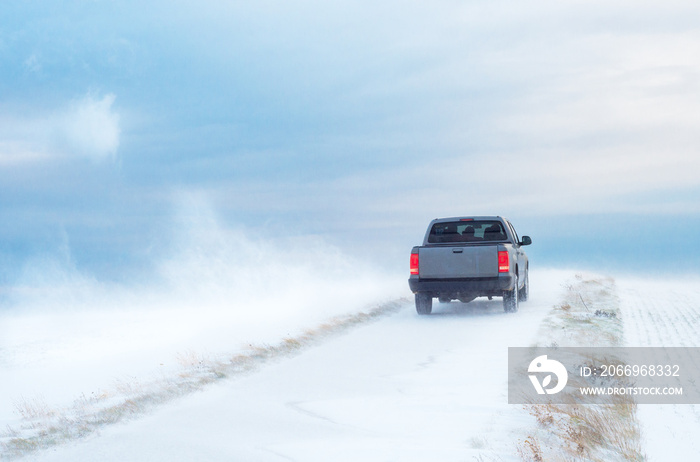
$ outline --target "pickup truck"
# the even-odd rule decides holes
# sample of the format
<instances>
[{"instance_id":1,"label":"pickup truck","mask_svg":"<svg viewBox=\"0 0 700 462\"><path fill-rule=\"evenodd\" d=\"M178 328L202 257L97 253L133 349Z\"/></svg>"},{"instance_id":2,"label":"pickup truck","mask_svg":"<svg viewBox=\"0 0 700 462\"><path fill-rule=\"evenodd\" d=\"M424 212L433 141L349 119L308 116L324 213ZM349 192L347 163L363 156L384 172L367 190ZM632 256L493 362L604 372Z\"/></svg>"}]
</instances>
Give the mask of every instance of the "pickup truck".
<instances>
[{"instance_id":1,"label":"pickup truck","mask_svg":"<svg viewBox=\"0 0 700 462\"><path fill-rule=\"evenodd\" d=\"M455 299L466 303L480 296L493 297L502 297L505 312L517 312L520 301L527 301L529 294L529 261L522 247L532 244L530 236L524 236L520 239L511 223L507 219L497 216L476 216L434 219L429 225L422 246L413 247L410 257L410 271L409 286L414 295L417 314L426 315L432 312L432 299L437 297L440 302L447 303Z\"/></svg>"}]
</instances>

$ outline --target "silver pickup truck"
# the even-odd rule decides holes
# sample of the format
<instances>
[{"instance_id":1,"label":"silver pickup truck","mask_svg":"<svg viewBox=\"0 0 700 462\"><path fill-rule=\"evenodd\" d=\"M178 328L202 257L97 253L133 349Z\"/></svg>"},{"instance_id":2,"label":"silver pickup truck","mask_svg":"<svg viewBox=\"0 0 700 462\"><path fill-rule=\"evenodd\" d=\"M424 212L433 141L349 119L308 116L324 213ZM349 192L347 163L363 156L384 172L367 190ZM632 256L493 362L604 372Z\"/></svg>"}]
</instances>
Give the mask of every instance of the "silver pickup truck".
<instances>
[{"instance_id":1,"label":"silver pickup truck","mask_svg":"<svg viewBox=\"0 0 700 462\"><path fill-rule=\"evenodd\" d=\"M497 296L502 297L505 312L514 312L518 310L519 302L527 300L529 295L529 261L522 247L532 244L530 236L524 236L520 239L512 225L507 219L496 216L476 216L434 219L430 224L424 238L423 245L415 247L411 250L409 287L414 294L417 313L424 315L431 313L433 297L444 303L456 299L466 303L480 296L492 297Z\"/></svg>"}]
</instances>

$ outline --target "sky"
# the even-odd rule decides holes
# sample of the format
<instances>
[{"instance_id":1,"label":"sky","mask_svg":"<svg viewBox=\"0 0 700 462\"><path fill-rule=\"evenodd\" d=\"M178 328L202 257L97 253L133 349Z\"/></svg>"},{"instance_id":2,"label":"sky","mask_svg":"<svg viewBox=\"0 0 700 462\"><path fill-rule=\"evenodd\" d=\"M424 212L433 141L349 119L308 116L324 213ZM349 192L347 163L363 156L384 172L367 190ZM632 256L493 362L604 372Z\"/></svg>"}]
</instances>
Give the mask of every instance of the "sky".
<instances>
[{"instance_id":1,"label":"sky","mask_svg":"<svg viewBox=\"0 0 700 462\"><path fill-rule=\"evenodd\" d=\"M191 229L228 229L269 240L312 236L350 255L399 272L407 270L410 247L419 244L431 218L466 215L507 215L521 235L532 235L531 260L542 265L697 272L697 229L700 219L700 6L694 1L432 1L199 1L7 1L0 14L0 284L15 284L30 267L65 266L100 280L139 278L186 246L196 247Z\"/></svg>"}]
</instances>

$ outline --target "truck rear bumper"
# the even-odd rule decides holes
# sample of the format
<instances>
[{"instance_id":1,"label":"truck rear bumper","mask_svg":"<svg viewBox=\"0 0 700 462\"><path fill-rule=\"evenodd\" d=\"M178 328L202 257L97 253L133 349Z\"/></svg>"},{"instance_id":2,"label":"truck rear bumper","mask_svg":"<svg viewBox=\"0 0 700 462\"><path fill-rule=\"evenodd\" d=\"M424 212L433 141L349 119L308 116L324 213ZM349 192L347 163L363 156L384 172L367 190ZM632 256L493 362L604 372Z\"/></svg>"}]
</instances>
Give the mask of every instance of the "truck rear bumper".
<instances>
[{"instance_id":1,"label":"truck rear bumper","mask_svg":"<svg viewBox=\"0 0 700 462\"><path fill-rule=\"evenodd\" d=\"M442 279L423 279L413 276L409 279L409 287L413 293L421 292L430 293L432 297L447 296L452 296L459 294L466 296L502 296L504 291L512 290L514 285L514 279L509 273L495 277L478 278Z\"/></svg>"}]
</instances>

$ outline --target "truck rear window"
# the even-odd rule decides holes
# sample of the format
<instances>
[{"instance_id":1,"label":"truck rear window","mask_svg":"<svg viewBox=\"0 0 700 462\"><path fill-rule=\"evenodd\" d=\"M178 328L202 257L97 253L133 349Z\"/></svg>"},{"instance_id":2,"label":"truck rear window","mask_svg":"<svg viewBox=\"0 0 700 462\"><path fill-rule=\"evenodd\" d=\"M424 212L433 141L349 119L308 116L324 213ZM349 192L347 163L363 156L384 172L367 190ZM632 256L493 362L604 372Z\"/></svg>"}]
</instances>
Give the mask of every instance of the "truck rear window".
<instances>
[{"instance_id":1,"label":"truck rear window","mask_svg":"<svg viewBox=\"0 0 700 462\"><path fill-rule=\"evenodd\" d=\"M481 242L503 241L507 239L502 223L498 221L459 221L455 222L444 222L436 223L432 226L428 239L428 243L458 243Z\"/></svg>"}]
</instances>

